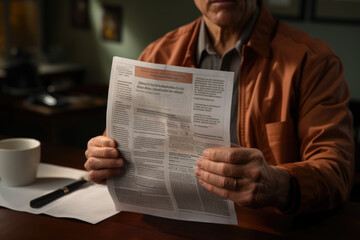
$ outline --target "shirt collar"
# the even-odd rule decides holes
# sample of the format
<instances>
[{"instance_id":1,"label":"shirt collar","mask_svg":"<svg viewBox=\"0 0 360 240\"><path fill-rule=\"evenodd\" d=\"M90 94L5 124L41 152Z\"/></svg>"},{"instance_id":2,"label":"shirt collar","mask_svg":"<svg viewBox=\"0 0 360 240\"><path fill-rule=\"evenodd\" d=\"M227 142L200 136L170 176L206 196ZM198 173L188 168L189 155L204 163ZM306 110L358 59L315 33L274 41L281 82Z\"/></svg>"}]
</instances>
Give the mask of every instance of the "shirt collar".
<instances>
[{"instance_id":1,"label":"shirt collar","mask_svg":"<svg viewBox=\"0 0 360 240\"><path fill-rule=\"evenodd\" d=\"M211 47L209 43L209 36L207 32L205 22L203 17L200 24L199 35L197 44L196 61L197 65L199 65L201 60L201 57L204 51L208 52L210 54L215 54L215 52ZM244 30L241 35L239 39L234 46L234 47L241 55L241 48L243 44L246 44L249 39L259 14L259 8L257 4L255 12L252 16L248 23L246 25Z\"/></svg>"}]
</instances>

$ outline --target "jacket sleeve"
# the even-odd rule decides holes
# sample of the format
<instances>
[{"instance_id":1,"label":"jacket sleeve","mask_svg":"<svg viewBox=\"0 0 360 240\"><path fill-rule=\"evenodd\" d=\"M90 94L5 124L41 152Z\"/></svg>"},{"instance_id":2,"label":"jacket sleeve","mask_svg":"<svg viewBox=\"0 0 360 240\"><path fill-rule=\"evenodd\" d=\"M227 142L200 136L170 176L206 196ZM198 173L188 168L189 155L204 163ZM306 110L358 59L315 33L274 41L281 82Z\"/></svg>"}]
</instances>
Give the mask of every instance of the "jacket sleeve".
<instances>
[{"instance_id":1,"label":"jacket sleeve","mask_svg":"<svg viewBox=\"0 0 360 240\"><path fill-rule=\"evenodd\" d=\"M298 139L300 143L300 157L301 161L279 165L289 171L293 179L293 211L295 207L297 213L314 212L332 209L339 205L347 199L352 188L354 165L354 149L352 123L352 116L348 106L350 96L348 88L344 78L343 66L339 59L334 55L327 54L316 58L311 63L305 66L298 90L298 100L297 125Z\"/></svg>"}]
</instances>

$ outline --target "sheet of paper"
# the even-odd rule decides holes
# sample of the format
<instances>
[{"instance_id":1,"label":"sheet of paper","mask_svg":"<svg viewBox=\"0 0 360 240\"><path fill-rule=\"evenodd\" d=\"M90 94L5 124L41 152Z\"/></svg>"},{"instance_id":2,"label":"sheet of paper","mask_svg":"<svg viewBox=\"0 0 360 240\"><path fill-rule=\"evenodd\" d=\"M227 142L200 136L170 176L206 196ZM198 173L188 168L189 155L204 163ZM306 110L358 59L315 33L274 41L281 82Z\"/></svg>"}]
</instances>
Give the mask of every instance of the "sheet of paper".
<instances>
[{"instance_id":1,"label":"sheet of paper","mask_svg":"<svg viewBox=\"0 0 360 240\"><path fill-rule=\"evenodd\" d=\"M186 220L230 224L236 224L237 220L233 202L224 199L208 191L200 185L194 173L198 157L202 155L203 150L210 147L230 146L230 117L233 80L233 72L228 72L171 66L137 61L114 56L112 65L108 98L107 121L107 135L117 141L119 149L126 161L123 173L119 176L108 181L108 187L117 209L121 211L131 211L163 217Z\"/></svg>"},{"instance_id":2,"label":"sheet of paper","mask_svg":"<svg viewBox=\"0 0 360 240\"><path fill-rule=\"evenodd\" d=\"M8 187L0 185L0 206L19 211L37 214L46 214L54 217L73 218L81 220L90 223L95 224L118 213L111 198L106 186L87 183L81 188L38 209L31 208L29 204L31 200L65 186L82 177L87 172L80 170L48 164L40 163L36 181L31 185L20 187Z\"/></svg>"}]
</instances>

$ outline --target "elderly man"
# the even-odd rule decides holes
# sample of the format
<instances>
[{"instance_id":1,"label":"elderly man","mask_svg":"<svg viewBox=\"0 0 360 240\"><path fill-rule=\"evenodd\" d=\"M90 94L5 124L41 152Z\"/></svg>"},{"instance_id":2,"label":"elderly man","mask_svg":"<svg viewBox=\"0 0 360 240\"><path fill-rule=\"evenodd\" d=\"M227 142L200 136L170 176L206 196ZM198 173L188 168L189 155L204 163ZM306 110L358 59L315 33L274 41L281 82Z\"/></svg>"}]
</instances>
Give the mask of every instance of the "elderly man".
<instances>
[{"instance_id":1,"label":"elderly man","mask_svg":"<svg viewBox=\"0 0 360 240\"><path fill-rule=\"evenodd\" d=\"M202 185L208 190L233 201L238 206L244 206L253 208L274 207L285 213L296 213L311 212L331 209L345 201L352 187L353 167L352 117L348 108L349 94L340 60L324 42L313 39L303 32L274 19L269 13L261 1L251 0L194 0L197 7L202 13L202 17L165 35L148 46L138 60L164 64L231 71L235 72L231 118L231 136L232 148L218 148L206 149L203 153L203 157L198 159L195 173ZM107 178L120 174L124 162L119 156L115 141L105 136L98 136L89 141L86 153L87 161L84 166L89 172L90 179L98 183L104 183Z\"/></svg>"}]
</instances>

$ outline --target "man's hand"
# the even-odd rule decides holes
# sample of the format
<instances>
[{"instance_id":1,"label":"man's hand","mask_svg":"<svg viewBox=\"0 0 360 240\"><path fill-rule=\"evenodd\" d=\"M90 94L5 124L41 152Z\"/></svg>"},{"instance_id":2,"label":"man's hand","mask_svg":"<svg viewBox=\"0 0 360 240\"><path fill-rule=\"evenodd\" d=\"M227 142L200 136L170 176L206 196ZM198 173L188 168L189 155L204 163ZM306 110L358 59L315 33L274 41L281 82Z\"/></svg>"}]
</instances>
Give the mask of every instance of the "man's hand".
<instances>
[{"instance_id":1,"label":"man's hand","mask_svg":"<svg viewBox=\"0 0 360 240\"><path fill-rule=\"evenodd\" d=\"M214 148L206 149L203 153L203 158L197 159L197 168L195 173L199 180L199 183L208 190L220 196L231 200L240 206L244 206L248 207L257 208L272 206L282 209L286 208L289 201L290 181L290 175L285 169L268 165L263 156L262 152L258 149L239 147L234 148Z\"/></svg>"},{"instance_id":2,"label":"man's hand","mask_svg":"<svg viewBox=\"0 0 360 240\"><path fill-rule=\"evenodd\" d=\"M98 136L93 138L88 141L88 147L85 153L87 160L84 165L85 169L89 172L89 179L94 182L100 184L106 184L106 179L112 177L121 173L122 168L124 164L124 160L119 157L119 152L116 148L116 142L112 139L108 137L104 136Z\"/></svg>"}]
</instances>

